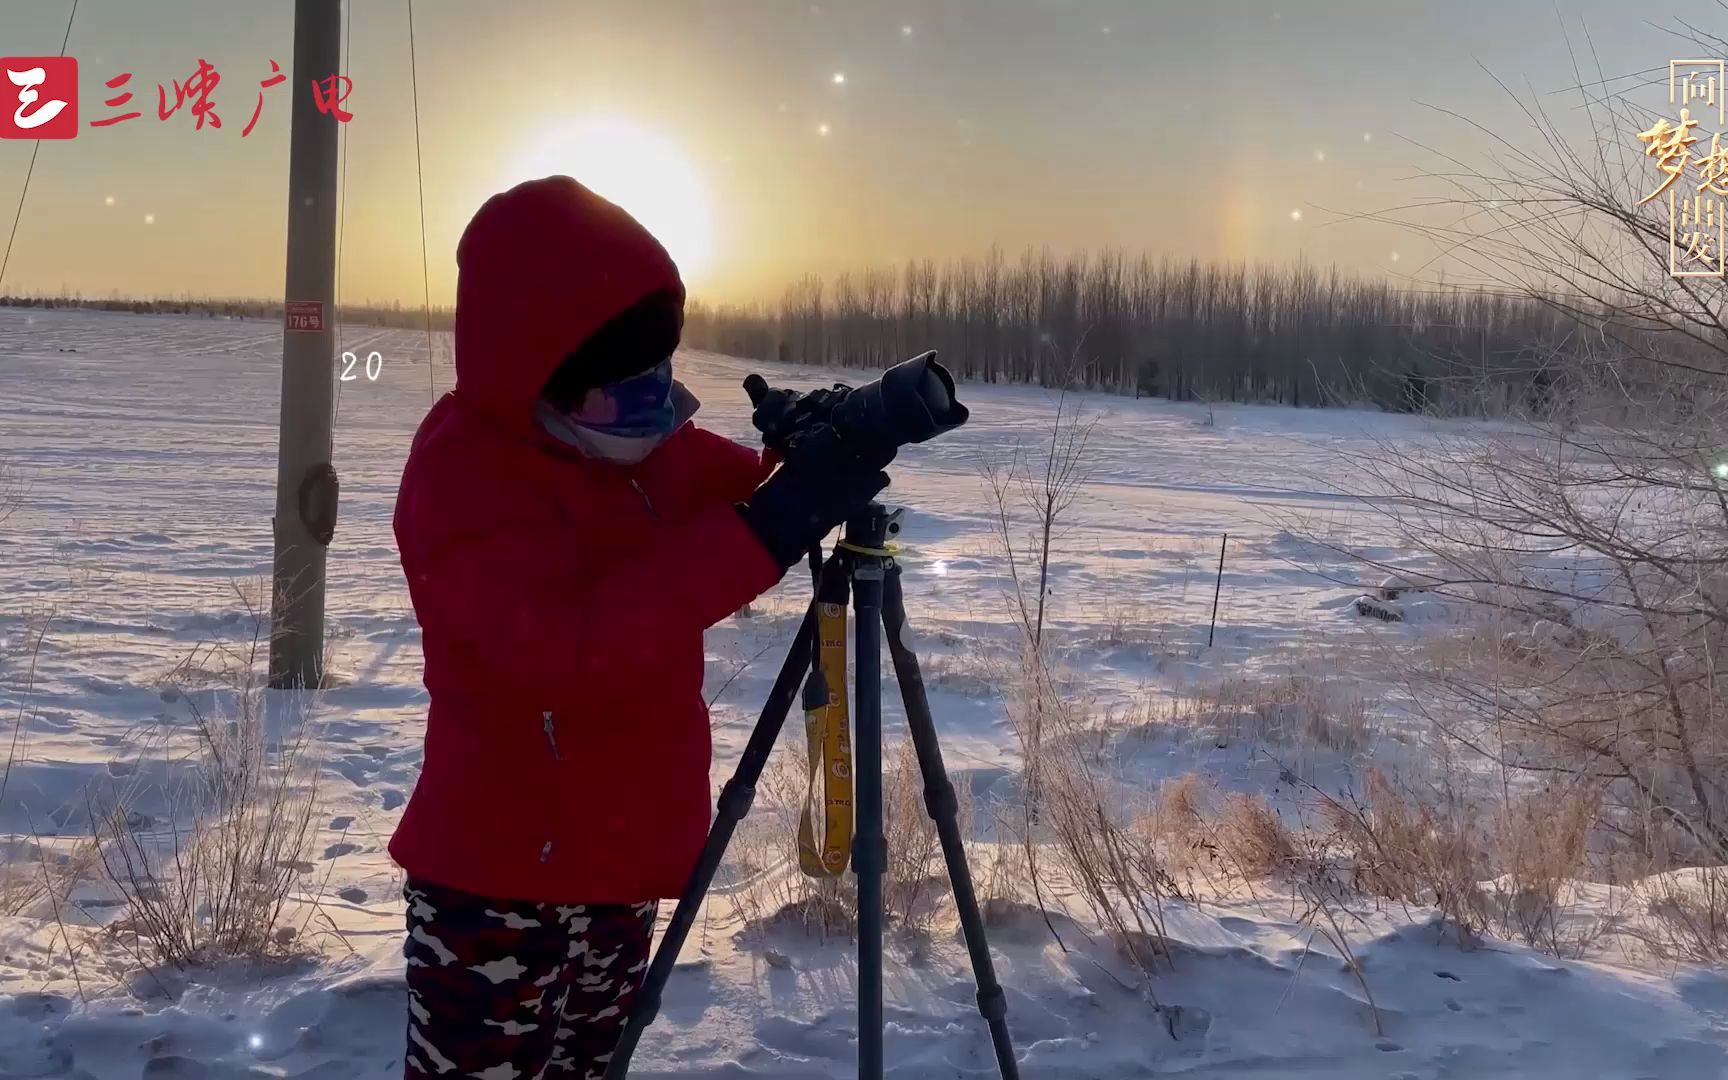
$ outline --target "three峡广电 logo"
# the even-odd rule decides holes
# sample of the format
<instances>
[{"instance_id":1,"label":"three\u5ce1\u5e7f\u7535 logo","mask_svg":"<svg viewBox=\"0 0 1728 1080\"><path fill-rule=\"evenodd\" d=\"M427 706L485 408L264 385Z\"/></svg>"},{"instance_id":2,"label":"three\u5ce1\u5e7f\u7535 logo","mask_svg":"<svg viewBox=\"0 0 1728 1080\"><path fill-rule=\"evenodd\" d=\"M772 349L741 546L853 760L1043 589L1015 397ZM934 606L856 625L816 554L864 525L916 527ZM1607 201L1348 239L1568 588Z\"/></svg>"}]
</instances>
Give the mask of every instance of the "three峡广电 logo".
<instances>
[{"instance_id":1,"label":"three\u5ce1\u5e7f\u7535 logo","mask_svg":"<svg viewBox=\"0 0 1728 1080\"><path fill-rule=\"evenodd\" d=\"M0 139L71 139L78 133L78 64L73 57L0 57L0 72L5 76L0 85Z\"/></svg>"}]
</instances>

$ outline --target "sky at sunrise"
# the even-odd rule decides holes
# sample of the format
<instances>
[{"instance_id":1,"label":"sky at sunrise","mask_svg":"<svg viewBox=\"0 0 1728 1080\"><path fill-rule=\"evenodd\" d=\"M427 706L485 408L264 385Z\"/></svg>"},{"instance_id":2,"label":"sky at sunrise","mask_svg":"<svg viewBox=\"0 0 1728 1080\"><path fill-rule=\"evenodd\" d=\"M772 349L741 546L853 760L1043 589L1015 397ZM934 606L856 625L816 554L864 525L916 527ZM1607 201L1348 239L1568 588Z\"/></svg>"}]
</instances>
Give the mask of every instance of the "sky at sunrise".
<instances>
[{"instance_id":1,"label":"sky at sunrise","mask_svg":"<svg viewBox=\"0 0 1728 1080\"><path fill-rule=\"evenodd\" d=\"M453 300L455 239L485 196L530 176L565 171L633 210L669 244L697 295L726 303L773 299L797 275L1046 246L1059 253L1110 247L1182 258L1335 263L1359 274L1405 276L1432 255L1424 241L1387 224L1348 219L1432 193L1433 151L1480 153L1484 136L1446 110L1509 134L1526 125L1506 89L1549 103L1563 124L1576 103L1574 59L1611 77L1642 76L1653 112L1665 104L1667 61L1697 51L1675 34L1685 22L1728 33L1728 15L1709 0L1265 0L634 0L415 0L414 13L431 300ZM274 62L291 71L293 4L287 0L81 0L66 52L80 62L81 128L73 140L43 141L1 292L280 297L291 84L260 90ZM407 0L353 0L346 69L351 78L340 299L420 302L421 258ZM58 54L72 0L0 0L0 57ZM211 98L224 126L197 130L189 107L159 120L157 87L189 80L204 59L221 75ZM34 144L0 140L0 229L10 224ZM141 118L104 127L106 81L125 72ZM250 135L242 135L262 92L263 109Z\"/></svg>"}]
</instances>

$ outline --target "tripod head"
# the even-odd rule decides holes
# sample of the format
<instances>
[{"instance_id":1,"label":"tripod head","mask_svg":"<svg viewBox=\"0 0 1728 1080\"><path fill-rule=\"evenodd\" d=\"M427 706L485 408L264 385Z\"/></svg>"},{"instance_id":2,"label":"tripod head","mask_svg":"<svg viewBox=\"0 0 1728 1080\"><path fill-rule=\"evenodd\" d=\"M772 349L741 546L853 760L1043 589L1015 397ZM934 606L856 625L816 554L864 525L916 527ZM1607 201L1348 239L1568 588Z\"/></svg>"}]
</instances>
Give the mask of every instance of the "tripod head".
<instances>
[{"instance_id":1,"label":"tripod head","mask_svg":"<svg viewBox=\"0 0 1728 1080\"><path fill-rule=\"evenodd\" d=\"M889 541L900 533L905 512L905 507L889 508L880 503L872 501L862 512L845 522L842 543L854 549L884 550Z\"/></svg>"}]
</instances>

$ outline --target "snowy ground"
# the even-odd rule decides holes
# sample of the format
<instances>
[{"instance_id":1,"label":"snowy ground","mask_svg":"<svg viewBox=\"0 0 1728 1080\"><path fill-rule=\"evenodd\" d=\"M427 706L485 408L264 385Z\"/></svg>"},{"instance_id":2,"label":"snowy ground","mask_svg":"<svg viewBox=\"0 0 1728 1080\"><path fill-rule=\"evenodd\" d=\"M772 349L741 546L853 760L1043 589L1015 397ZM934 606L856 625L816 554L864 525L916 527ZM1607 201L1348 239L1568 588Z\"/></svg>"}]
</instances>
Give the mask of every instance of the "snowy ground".
<instances>
[{"instance_id":1,"label":"snowy ground","mask_svg":"<svg viewBox=\"0 0 1728 1080\"><path fill-rule=\"evenodd\" d=\"M172 816L159 784L172 770L160 734L185 722L185 700L164 700L164 678L201 645L250 639L244 585L269 574L280 334L275 324L0 310L0 454L24 479L22 506L0 526L0 710L13 761L0 802L0 831L13 859L88 835L85 790L121 784L158 820ZM1123 987L1121 962L1100 942L1064 955L1041 925L1002 924L993 938L1027 1077L1205 1076L1450 1077L1707 1077L1728 1075L1728 977L1706 970L1653 971L1550 959L1510 944L1461 953L1418 913L1372 914L1352 942L1385 1026L1377 1037L1358 981L1286 903L1246 897L1171 913L1177 968L1154 987L1164 1011ZM138 976L124 953L87 952L75 972L43 912L0 920L0 1076L211 1077L270 1075L340 1080L400 1075L400 877L382 850L417 773L423 705L417 636L388 526L407 438L429 401L424 335L354 328L343 347L383 354L382 377L343 384L335 442L343 505L331 559L329 611L339 685L324 695L316 716L322 825L305 885L334 922L321 963L277 974L207 972L165 988ZM1372 540L1373 520L1338 497L1334 451L1427 437L1422 422L1361 412L1187 406L1088 396L1084 408L1105 413L1092 442L1092 479L1059 539L1051 612L1063 659L1104 710L1127 716L1232 679L1307 673L1371 701L1376 739L1354 759L1304 761L1323 782L1373 759L1406 762L1414 743L1394 699L1372 681L1374 652L1421 632L1352 617L1354 590L1311 572L1312 554L1280 524L1292 518ZM901 455L891 495L907 507L907 596L951 770L981 795L1017 766L994 658L1010 641L1004 575L980 464L1047 434L1055 397L1028 388L966 387L974 421L958 433ZM845 943L777 940L790 965L769 962L758 941L735 939L741 917L722 895L711 902L638 1059L637 1075L834 1077L853 1072L853 960ZM890 956L888 1054L895 1076L949 1077L993 1072L953 925L943 923L929 957ZM709 635L718 783L728 776L803 604L796 574L780 591ZM1228 786L1275 789L1280 767L1255 748L1173 736L1138 755L1146 782L1198 770ZM681 374L704 401L701 421L729 435L749 434L742 361L689 354ZM117 917L94 885L62 916L75 924ZM1206 647L1220 537L1229 532L1215 646Z\"/></svg>"}]
</instances>

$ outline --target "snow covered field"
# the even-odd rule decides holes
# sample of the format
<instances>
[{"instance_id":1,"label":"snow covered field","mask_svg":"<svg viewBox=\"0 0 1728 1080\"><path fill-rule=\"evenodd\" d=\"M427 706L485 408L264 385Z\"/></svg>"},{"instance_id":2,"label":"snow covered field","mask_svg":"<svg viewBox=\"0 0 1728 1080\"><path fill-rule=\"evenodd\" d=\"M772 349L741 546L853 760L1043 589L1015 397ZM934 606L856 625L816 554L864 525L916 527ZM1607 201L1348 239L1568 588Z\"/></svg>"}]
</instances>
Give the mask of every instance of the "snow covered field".
<instances>
[{"instance_id":1,"label":"snow covered field","mask_svg":"<svg viewBox=\"0 0 1728 1080\"><path fill-rule=\"evenodd\" d=\"M174 732L190 715L175 668L214 642L244 648L254 637L247 589L270 571L280 333L274 323L0 310L0 458L20 473L22 503L0 526L0 728L11 747L0 825L12 871L89 835L86 790L128 789L146 830L173 820ZM1025 1076L1700 1077L1728 1076L1728 977L1717 971L1556 960L1509 943L1460 952L1421 911L1368 911L1350 941L1384 1028L1377 1036L1362 987L1334 947L1277 890L1169 910L1176 967L1154 986L1161 1010L1127 986L1128 968L1104 940L1072 934L1065 953L1039 921L1006 919L992 931ZM343 347L383 355L381 378L343 383L333 452L343 485L328 604L337 683L315 712L320 825L303 892L320 903L322 962L272 974L228 971L143 979L125 949L88 944L72 964L49 911L0 918L0 1076L383 1078L401 1073L400 879L383 848L418 771L422 709L417 632L389 533L392 503L409 436L429 401L424 334L353 327ZM1285 529L1294 517L1374 543L1373 521L1340 497L1335 452L1427 437L1429 422L1355 411L1199 406L1087 396L1084 408L1103 415L1090 446L1091 478L1058 540L1050 601L1058 654L1104 715L1135 717L1223 682L1302 674L1365 704L1372 737L1350 757L1306 747L1298 771L1328 785L1347 781L1370 759L1408 765L1417 742L1372 659L1423 632L1354 618L1347 606L1357 591L1311 571L1312 552ZM965 387L974 420L960 432L901 454L890 495L906 507L907 600L950 769L982 800L1019 766L999 673L1013 635L983 463L1047 436L1056 398L1036 388ZM853 1073L852 949L783 931L768 947L717 889L638 1057L636 1075L826 1077ZM888 1059L894 1076L947 1077L994 1074L954 924L943 921L927 955L890 949ZM728 776L802 610L806 585L796 573L774 594L709 634L709 690L715 696L716 786ZM1188 772L1275 795L1285 765L1247 743L1171 732L1137 752L1146 787ZM701 422L740 439L750 435L741 361L697 353L682 357L682 376L704 401ZM72 925L118 918L110 892L91 881L59 916ZM1220 537L1229 532L1215 646L1206 647ZM814 386L816 373L768 372L772 381ZM432 372L440 392L452 381L443 361ZM889 692L891 739L902 730Z\"/></svg>"}]
</instances>

